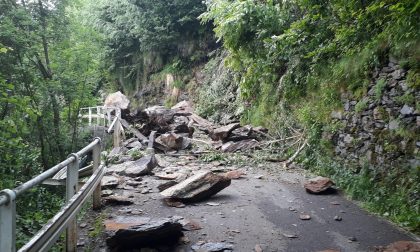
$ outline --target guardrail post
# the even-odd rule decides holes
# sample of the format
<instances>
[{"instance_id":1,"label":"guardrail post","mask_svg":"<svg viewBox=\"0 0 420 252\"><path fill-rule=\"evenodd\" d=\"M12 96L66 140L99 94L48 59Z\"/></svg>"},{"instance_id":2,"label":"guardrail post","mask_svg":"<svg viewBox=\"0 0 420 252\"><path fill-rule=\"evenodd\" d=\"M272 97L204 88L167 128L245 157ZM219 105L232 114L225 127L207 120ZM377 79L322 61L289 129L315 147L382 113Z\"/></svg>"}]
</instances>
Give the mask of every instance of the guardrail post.
<instances>
[{"instance_id":1,"label":"guardrail post","mask_svg":"<svg viewBox=\"0 0 420 252\"><path fill-rule=\"evenodd\" d=\"M98 142L93 149L92 153L93 159L93 172L98 169L100 165L101 145L101 139L99 138L95 138L100 140ZM101 183L100 181L98 185L95 189L93 193L93 209L96 210L101 208Z\"/></svg>"},{"instance_id":2,"label":"guardrail post","mask_svg":"<svg viewBox=\"0 0 420 252\"><path fill-rule=\"evenodd\" d=\"M107 120L108 124L105 126L110 126L112 121L111 120L111 113L109 109L107 108L106 112L107 114Z\"/></svg>"},{"instance_id":3,"label":"guardrail post","mask_svg":"<svg viewBox=\"0 0 420 252\"><path fill-rule=\"evenodd\" d=\"M4 205L0 206L0 251L9 252L15 252L16 250L15 244L16 238L15 234L16 230L16 195L14 191L9 189L6 189L2 191L1 190L0 195L5 195L8 199L8 203Z\"/></svg>"},{"instance_id":4,"label":"guardrail post","mask_svg":"<svg viewBox=\"0 0 420 252\"><path fill-rule=\"evenodd\" d=\"M74 157L74 161L68 165L67 169L66 190L66 202L68 202L76 193L78 189L78 183L79 161L79 156L73 152L69 157ZM77 228L76 217L69 222L67 227L66 238L66 252L75 252L77 249Z\"/></svg>"},{"instance_id":5,"label":"guardrail post","mask_svg":"<svg viewBox=\"0 0 420 252\"><path fill-rule=\"evenodd\" d=\"M116 117L119 119L117 119L115 124L114 125L114 136L113 134L114 148L121 146L120 145L121 127L121 121L120 123L121 115L121 111L120 109L116 109Z\"/></svg>"},{"instance_id":6,"label":"guardrail post","mask_svg":"<svg viewBox=\"0 0 420 252\"><path fill-rule=\"evenodd\" d=\"M92 120L92 114L91 107L89 107L88 110L88 114L89 126L91 126Z\"/></svg>"},{"instance_id":7,"label":"guardrail post","mask_svg":"<svg viewBox=\"0 0 420 252\"><path fill-rule=\"evenodd\" d=\"M98 105L96 108L96 112L97 120L96 119L97 126L100 126L100 108Z\"/></svg>"}]
</instances>

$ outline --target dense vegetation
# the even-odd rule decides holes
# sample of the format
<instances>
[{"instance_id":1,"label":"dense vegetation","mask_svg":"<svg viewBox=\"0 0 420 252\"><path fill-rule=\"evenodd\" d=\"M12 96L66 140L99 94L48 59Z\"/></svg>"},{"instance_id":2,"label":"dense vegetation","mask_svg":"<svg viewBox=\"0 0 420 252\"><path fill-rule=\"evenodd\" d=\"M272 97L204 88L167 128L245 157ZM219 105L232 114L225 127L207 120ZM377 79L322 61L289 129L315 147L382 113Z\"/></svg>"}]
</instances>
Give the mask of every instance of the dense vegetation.
<instances>
[{"instance_id":1,"label":"dense vegetation","mask_svg":"<svg viewBox=\"0 0 420 252\"><path fill-rule=\"evenodd\" d=\"M96 32L80 21L79 16L85 15L79 7L80 1L40 1L0 1L0 8L0 134L0 189L12 188L66 158L68 154L85 144L79 131L77 119L80 107L96 104L96 98L104 74L101 64L101 41ZM65 194L54 188L39 187L18 199L18 241L19 245L28 236L32 236L60 206Z\"/></svg>"},{"instance_id":2,"label":"dense vegetation","mask_svg":"<svg viewBox=\"0 0 420 252\"><path fill-rule=\"evenodd\" d=\"M84 137L80 132L77 118L81 107L98 104L102 92L120 90L134 98L142 97L147 86L160 84L167 73L174 74L176 87L189 88L201 114L215 121L223 121L229 113L245 122L269 127L273 134L286 135L294 128L301 130L309 141L310 147L299 157L299 162L319 173L332 176L350 195L365 202L372 210L388 216L419 233L419 168L391 171L379 178L372 173L375 169L366 164L357 171L334 161L329 142L322 138L323 133L336 131L340 126L331 121L330 112L341 108L340 94L347 91L358 101L366 93L373 69L385 63L389 57L396 58L408 72L409 85L419 89L420 75L420 3L414 0L332 1L306 0L285 1L281 0L214 0L204 2L200 0L117 0L90 1L40 0L25 1L1 0L0 8L0 189L11 188L50 167L84 144ZM18 203L30 207L19 213L20 242L35 231L59 206L63 195L41 186ZM195 68L202 69L205 76L202 82L185 86L193 77ZM419 111L418 101L414 104ZM48 211L35 211L42 208Z\"/></svg>"},{"instance_id":3,"label":"dense vegetation","mask_svg":"<svg viewBox=\"0 0 420 252\"><path fill-rule=\"evenodd\" d=\"M125 0L118 1L102 0L95 4L94 13L91 20L105 38L106 42L105 52L110 60L109 69L115 81L117 88L128 94L133 95L140 91L143 86L148 83L152 74L156 74L166 66L166 70L175 74L206 58L206 51L213 46L212 41L213 36L208 25L201 25L197 17L205 11L205 5L199 0L152 1L148 0L137 1Z\"/></svg>"},{"instance_id":4,"label":"dense vegetation","mask_svg":"<svg viewBox=\"0 0 420 252\"><path fill-rule=\"evenodd\" d=\"M306 0L291 1L215 0L208 3L208 10L200 18L205 22L210 21L214 22L216 36L223 41L224 47L230 52L226 60L228 66L240 74L239 80L241 95L245 109L242 119L246 122L264 125L279 133L290 131L290 125L303 130L307 136L310 146L300 160L302 164L323 174L331 176L352 196L365 202L368 207L420 232L419 220L420 206L418 198L420 173L419 167L391 167L385 172L377 174L377 169L368 163L354 169L332 160L330 143L322 138L323 133L333 133L342 126L333 122L330 115L333 110L343 110L340 95L345 92L349 93L358 101L367 93L373 69L387 63L389 56L398 59L403 67L408 70L408 85L419 90L420 24L420 2L411 0L399 1L388 0L364 1L328 1ZM405 134L400 140L417 141L416 137L411 134ZM414 106L419 109L418 100Z\"/></svg>"}]
</instances>

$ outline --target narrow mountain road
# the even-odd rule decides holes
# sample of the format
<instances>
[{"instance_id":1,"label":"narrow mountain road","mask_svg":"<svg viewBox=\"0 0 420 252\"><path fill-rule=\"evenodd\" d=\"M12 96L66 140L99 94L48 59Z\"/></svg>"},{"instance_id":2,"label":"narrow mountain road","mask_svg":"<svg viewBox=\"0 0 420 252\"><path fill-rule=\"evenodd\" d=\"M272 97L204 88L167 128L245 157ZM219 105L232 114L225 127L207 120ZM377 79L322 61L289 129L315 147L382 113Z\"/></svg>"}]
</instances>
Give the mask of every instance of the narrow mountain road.
<instances>
[{"instance_id":1,"label":"narrow mountain road","mask_svg":"<svg viewBox=\"0 0 420 252\"><path fill-rule=\"evenodd\" d=\"M141 180L133 186L133 178L121 177L118 187L113 190L113 194L123 196L132 200L134 204L126 206L116 205L105 205L103 214L93 213L99 216L95 221L93 216L81 225L80 251L111 251L106 245L106 234L102 234L93 238L94 226L102 225L98 222L133 216L160 218L179 216L192 221L202 229L188 231L184 231L184 242L175 247L163 249L133 250L138 251L191 251L191 246L199 242L225 242L233 245L233 251L256 251L260 248L264 251L285 251L296 252L332 250L346 252L374 250L376 246L384 246L399 240L415 240L416 238L384 220L366 212L340 194L314 195L306 193L302 185L304 179L312 176L301 169L285 170L275 163L240 166L213 162L207 163L193 156L172 157L163 155L156 155L159 165L153 171L156 175L165 171L169 173L193 173L201 170L226 171L239 169L247 173L239 179L232 180L232 184L214 196L204 201L179 208L166 206L156 186L166 182L153 175L143 176ZM309 220L300 220L302 214L311 216Z\"/></svg>"}]
</instances>

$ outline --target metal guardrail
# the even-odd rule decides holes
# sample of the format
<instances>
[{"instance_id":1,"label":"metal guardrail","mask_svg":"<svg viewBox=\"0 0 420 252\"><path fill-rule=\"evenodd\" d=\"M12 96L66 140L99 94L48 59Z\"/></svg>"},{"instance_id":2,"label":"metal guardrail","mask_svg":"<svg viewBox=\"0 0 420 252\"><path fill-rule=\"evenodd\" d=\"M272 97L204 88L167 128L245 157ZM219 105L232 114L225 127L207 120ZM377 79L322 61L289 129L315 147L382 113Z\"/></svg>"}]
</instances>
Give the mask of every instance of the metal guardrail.
<instances>
[{"instance_id":1,"label":"metal guardrail","mask_svg":"<svg viewBox=\"0 0 420 252\"><path fill-rule=\"evenodd\" d=\"M120 109L116 107L108 106L97 106L93 107L88 107L80 108L79 117L80 118L89 120L88 121L88 125L90 126L95 121L96 121L95 125L102 126L109 126L111 123L113 117L112 112L115 111L115 115L116 114L120 113Z\"/></svg>"},{"instance_id":2,"label":"metal guardrail","mask_svg":"<svg viewBox=\"0 0 420 252\"><path fill-rule=\"evenodd\" d=\"M47 179L53 176L60 170L67 166L66 193L66 203L60 211L51 219L47 223L30 241L19 250L19 252L28 251L34 252L47 251L55 242L59 237L62 232L66 229L66 251L72 252L77 250L77 234L76 215L79 211L83 203L87 201L88 197L93 194L93 209L99 209L101 205L101 180L105 172L105 167L100 166L101 142L101 138L95 138L92 142L76 153L70 154L68 158L60 163L14 189L7 189L0 191L0 252L16 252L16 198L32 188L40 184ZM92 152L93 162L93 173L89 180L78 191L79 165L80 158L90 152Z\"/></svg>"}]
</instances>

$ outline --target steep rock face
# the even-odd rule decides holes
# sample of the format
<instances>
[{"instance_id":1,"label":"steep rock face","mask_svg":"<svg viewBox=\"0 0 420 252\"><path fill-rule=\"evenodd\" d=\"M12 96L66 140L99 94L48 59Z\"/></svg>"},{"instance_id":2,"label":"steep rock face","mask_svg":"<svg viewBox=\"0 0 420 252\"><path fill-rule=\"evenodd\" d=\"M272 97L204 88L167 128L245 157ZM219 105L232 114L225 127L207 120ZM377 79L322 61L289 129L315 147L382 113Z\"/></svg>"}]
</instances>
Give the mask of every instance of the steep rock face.
<instances>
[{"instance_id":1,"label":"steep rock face","mask_svg":"<svg viewBox=\"0 0 420 252\"><path fill-rule=\"evenodd\" d=\"M334 122L343 127L333 135L324 134L336 145L334 151L339 159L348 164L364 165L365 161L386 171L386 167L399 166L407 166L416 167L420 165L419 153L420 142L418 138L420 134L420 111L418 110L420 98L420 90L407 79L407 71L400 67L397 62L390 60L388 65L375 70L365 95L358 99L348 93L342 93L343 111L334 111L330 114Z\"/></svg>"}]
</instances>

